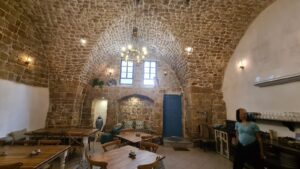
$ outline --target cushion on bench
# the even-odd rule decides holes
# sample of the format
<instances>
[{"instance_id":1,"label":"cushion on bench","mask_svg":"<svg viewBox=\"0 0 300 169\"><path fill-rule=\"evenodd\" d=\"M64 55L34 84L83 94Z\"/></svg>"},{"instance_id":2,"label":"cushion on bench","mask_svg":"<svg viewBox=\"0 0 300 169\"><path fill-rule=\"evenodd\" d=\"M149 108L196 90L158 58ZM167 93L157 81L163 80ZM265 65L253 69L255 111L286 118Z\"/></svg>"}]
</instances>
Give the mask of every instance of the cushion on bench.
<instances>
[{"instance_id":1,"label":"cushion on bench","mask_svg":"<svg viewBox=\"0 0 300 169\"><path fill-rule=\"evenodd\" d=\"M15 131L10 133L10 134L8 135L12 137L14 141L25 140L26 138L25 133L28 131L26 129L22 129L22 130Z\"/></svg>"}]
</instances>

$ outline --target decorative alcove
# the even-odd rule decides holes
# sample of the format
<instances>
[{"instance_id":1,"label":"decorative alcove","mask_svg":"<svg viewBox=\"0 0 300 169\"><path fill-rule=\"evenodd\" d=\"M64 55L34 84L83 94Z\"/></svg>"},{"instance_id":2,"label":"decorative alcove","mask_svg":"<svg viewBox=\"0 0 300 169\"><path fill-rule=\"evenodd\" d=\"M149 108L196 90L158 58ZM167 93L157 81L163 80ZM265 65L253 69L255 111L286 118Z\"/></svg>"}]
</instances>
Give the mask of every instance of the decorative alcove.
<instances>
[{"instance_id":1,"label":"decorative alcove","mask_svg":"<svg viewBox=\"0 0 300 169\"><path fill-rule=\"evenodd\" d=\"M128 120L137 120L144 121L146 125L151 126L155 125L154 123L154 115L155 109L154 105L154 100L146 96L138 94L135 94L131 95L125 96L118 100L119 104L119 112L117 116L118 121L120 122Z\"/></svg>"}]
</instances>

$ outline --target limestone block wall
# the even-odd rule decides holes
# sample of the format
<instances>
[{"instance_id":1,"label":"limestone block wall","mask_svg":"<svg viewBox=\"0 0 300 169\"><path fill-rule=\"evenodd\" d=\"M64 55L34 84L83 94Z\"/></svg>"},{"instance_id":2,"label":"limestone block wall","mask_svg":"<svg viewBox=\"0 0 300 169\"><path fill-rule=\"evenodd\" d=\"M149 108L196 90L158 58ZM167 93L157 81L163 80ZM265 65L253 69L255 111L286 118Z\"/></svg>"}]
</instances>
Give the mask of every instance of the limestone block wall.
<instances>
[{"instance_id":1,"label":"limestone block wall","mask_svg":"<svg viewBox=\"0 0 300 169\"><path fill-rule=\"evenodd\" d=\"M226 110L225 103L223 100L223 93L217 90L213 90L208 88L204 88L192 86L193 87L189 87L185 88L185 96L184 94L186 105L185 103L186 115L186 123L185 130L187 131L187 135L191 136L192 137L197 137L199 133L199 125L202 124L214 125L217 124L224 124L226 119Z\"/></svg>"},{"instance_id":2,"label":"limestone block wall","mask_svg":"<svg viewBox=\"0 0 300 169\"><path fill-rule=\"evenodd\" d=\"M146 121L146 122L149 126L153 126L152 123L153 113L154 105L154 101L144 96L138 95L131 95L133 96L128 96L119 100L119 113L117 119L117 121L136 120Z\"/></svg>"},{"instance_id":3,"label":"limestone block wall","mask_svg":"<svg viewBox=\"0 0 300 169\"><path fill-rule=\"evenodd\" d=\"M49 127L55 127L74 126L78 126L80 122L80 115L82 110L83 100L86 92L86 84L76 81L69 81L58 80L54 81L50 81L50 100L49 113L48 111L46 126Z\"/></svg>"},{"instance_id":4,"label":"limestone block wall","mask_svg":"<svg viewBox=\"0 0 300 169\"><path fill-rule=\"evenodd\" d=\"M152 115L148 117L152 128L158 132L162 132L163 102L163 95L166 93L175 93L180 94L182 90L180 83L174 72L166 62L159 61L157 69L159 74L157 74L159 83L152 87L148 87L144 86L142 81L143 77L142 65L138 65L134 67L134 73L135 78L134 82L132 86L126 86L118 84L114 86L109 86L105 85L102 89L96 89L89 85L86 92L86 96L84 100L83 109L81 116L81 125L85 127L93 126L92 125L93 114L91 114L91 108L93 99L99 99L103 98L108 100L107 121L106 128L109 129L118 122L120 122L124 119L146 118L149 111ZM118 81L120 69L118 62L109 67L114 69L114 73L112 78L114 78ZM140 101L137 107L132 105L132 101L130 96L139 96L134 98L141 100ZM98 74L98 77L102 77L105 82L106 78L106 72L102 70L103 74ZM149 101L145 101L144 97L149 98L145 100L154 100L150 105ZM129 113L132 110L137 113L129 114ZM167 75L163 74L167 71ZM128 98L128 100L124 100L124 98ZM136 110L138 109L143 111Z\"/></svg>"},{"instance_id":5,"label":"limestone block wall","mask_svg":"<svg viewBox=\"0 0 300 169\"><path fill-rule=\"evenodd\" d=\"M118 111L118 99L131 94L141 94L153 99L155 118L161 125L162 103L163 93L181 92L183 86L185 93L185 121L191 133L195 133L200 112L211 110L210 123L219 122L218 118L223 119L223 102L220 90L226 65L235 48L251 21L274 0L238 0L226 1L212 0L186 1L141 1L135 6L132 1L118 1L104 0L100 2L96 1L72 1L0 0L0 78L37 86L50 87L50 106L47 121L48 126L74 126L78 125L89 126L92 115L90 110L92 100L103 96L109 100L108 110L110 113L108 117L110 126L118 121L114 113ZM98 71L111 67L115 69L114 79L118 79L119 66L118 59L121 46L130 42L133 25L138 27L140 39L149 47L149 54L157 54L157 58L166 62L169 66L167 76L159 74L159 85L154 88L147 88L141 85L142 71L137 71L135 84L130 87L118 85L114 86L105 86L102 91L98 91L90 86L89 81L94 77L107 78L105 72ZM28 67L19 62L18 55L23 52L33 57L35 63ZM184 54L184 48L188 46L194 47L193 55ZM84 46L80 44L80 38L88 38L88 43ZM137 9L139 18L133 20ZM48 86L48 75L51 80ZM161 126L156 126L159 131Z\"/></svg>"},{"instance_id":6,"label":"limestone block wall","mask_svg":"<svg viewBox=\"0 0 300 169\"><path fill-rule=\"evenodd\" d=\"M8 3L7 1L0 1L0 78L8 80L26 84L41 87L48 87L48 63L46 55L44 53L44 48L40 37L40 33L36 30L30 18L26 15L25 11L19 8L17 2L13 1ZM24 62L28 55L32 61L28 66Z\"/></svg>"}]
</instances>

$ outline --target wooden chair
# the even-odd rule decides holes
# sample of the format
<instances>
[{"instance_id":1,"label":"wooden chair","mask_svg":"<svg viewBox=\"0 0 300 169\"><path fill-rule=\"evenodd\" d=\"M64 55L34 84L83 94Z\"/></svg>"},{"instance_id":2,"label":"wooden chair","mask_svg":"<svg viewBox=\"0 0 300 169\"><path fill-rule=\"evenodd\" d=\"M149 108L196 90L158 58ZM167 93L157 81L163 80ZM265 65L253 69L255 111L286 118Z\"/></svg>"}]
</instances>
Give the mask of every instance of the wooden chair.
<instances>
[{"instance_id":1,"label":"wooden chair","mask_svg":"<svg viewBox=\"0 0 300 169\"><path fill-rule=\"evenodd\" d=\"M139 169L157 169L159 165L160 159L158 156L155 161L149 164L140 165L136 168Z\"/></svg>"},{"instance_id":2,"label":"wooden chair","mask_svg":"<svg viewBox=\"0 0 300 169\"><path fill-rule=\"evenodd\" d=\"M156 153L156 152L159 147L159 145L154 143L148 142L141 142L140 144L140 148L143 150L145 150Z\"/></svg>"},{"instance_id":3,"label":"wooden chair","mask_svg":"<svg viewBox=\"0 0 300 169\"><path fill-rule=\"evenodd\" d=\"M82 140L82 132L78 132L74 131L70 132L70 131L65 133L67 140L68 138L68 143L71 147L68 152L68 158L77 151L75 150L77 149L84 146Z\"/></svg>"},{"instance_id":4,"label":"wooden chair","mask_svg":"<svg viewBox=\"0 0 300 169\"><path fill-rule=\"evenodd\" d=\"M142 141L146 142L144 141L152 142L153 136L151 135L147 136L141 136L141 141L144 142Z\"/></svg>"},{"instance_id":5,"label":"wooden chair","mask_svg":"<svg viewBox=\"0 0 300 169\"><path fill-rule=\"evenodd\" d=\"M204 152L205 151L208 149L208 146L215 143L215 139L212 138L209 126L206 124L200 124L200 135L199 142L200 140L200 145L203 145Z\"/></svg>"},{"instance_id":6,"label":"wooden chair","mask_svg":"<svg viewBox=\"0 0 300 169\"><path fill-rule=\"evenodd\" d=\"M83 146L83 144L81 140L82 136L82 132L75 132L71 131L73 132L68 132L66 133L67 137L69 140L69 145L74 146Z\"/></svg>"},{"instance_id":7,"label":"wooden chair","mask_svg":"<svg viewBox=\"0 0 300 169\"><path fill-rule=\"evenodd\" d=\"M93 139L92 145L93 147L92 148L95 152L95 147L97 143L98 139L101 139L102 133L101 131L97 131L94 136L94 141ZM90 139L89 141L89 149L90 147Z\"/></svg>"},{"instance_id":8,"label":"wooden chair","mask_svg":"<svg viewBox=\"0 0 300 169\"><path fill-rule=\"evenodd\" d=\"M119 148L121 144L121 140L114 140L116 141L112 141L104 144L102 146L105 152L106 152L113 149L118 148ZM112 146L114 148L110 149L112 148L109 149L107 148Z\"/></svg>"},{"instance_id":9,"label":"wooden chair","mask_svg":"<svg viewBox=\"0 0 300 169\"><path fill-rule=\"evenodd\" d=\"M60 145L61 144L61 140L39 140L38 143L38 145Z\"/></svg>"},{"instance_id":10,"label":"wooden chair","mask_svg":"<svg viewBox=\"0 0 300 169\"><path fill-rule=\"evenodd\" d=\"M85 151L85 156L89 164L91 169L94 167L92 166L100 167L100 169L107 169L107 167L108 163L104 161L96 161L92 160L90 155L88 155L88 151Z\"/></svg>"},{"instance_id":11,"label":"wooden chair","mask_svg":"<svg viewBox=\"0 0 300 169\"><path fill-rule=\"evenodd\" d=\"M16 163L14 163L8 164L0 165L0 169L20 169L20 167L24 164L20 162Z\"/></svg>"},{"instance_id":12,"label":"wooden chair","mask_svg":"<svg viewBox=\"0 0 300 169\"><path fill-rule=\"evenodd\" d=\"M0 146L4 146L5 145L5 141L4 140L0 140Z\"/></svg>"}]
</instances>

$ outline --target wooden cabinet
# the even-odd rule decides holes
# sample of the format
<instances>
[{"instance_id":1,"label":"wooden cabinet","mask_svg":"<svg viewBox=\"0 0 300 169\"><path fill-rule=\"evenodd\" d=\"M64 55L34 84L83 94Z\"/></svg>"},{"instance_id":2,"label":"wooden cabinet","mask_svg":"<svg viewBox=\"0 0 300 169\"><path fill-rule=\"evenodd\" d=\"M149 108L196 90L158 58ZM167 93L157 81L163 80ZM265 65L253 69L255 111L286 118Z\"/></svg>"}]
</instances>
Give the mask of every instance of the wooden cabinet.
<instances>
[{"instance_id":1,"label":"wooden cabinet","mask_svg":"<svg viewBox=\"0 0 300 169\"><path fill-rule=\"evenodd\" d=\"M265 162L265 167L267 167L269 169L296 169L300 168L300 150L283 145L277 141L269 142L271 141L265 141L264 144L264 149L266 157Z\"/></svg>"},{"instance_id":2,"label":"wooden cabinet","mask_svg":"<svg viewBox=\"0 0 300 169\"><path fill-rule=\"evenodd\" d=\"M229 158L229 144L228 133L220 130L215 130L215 134L216 148L217 153L218 153L227 158Z\"/></svg>"}]
</instances>

